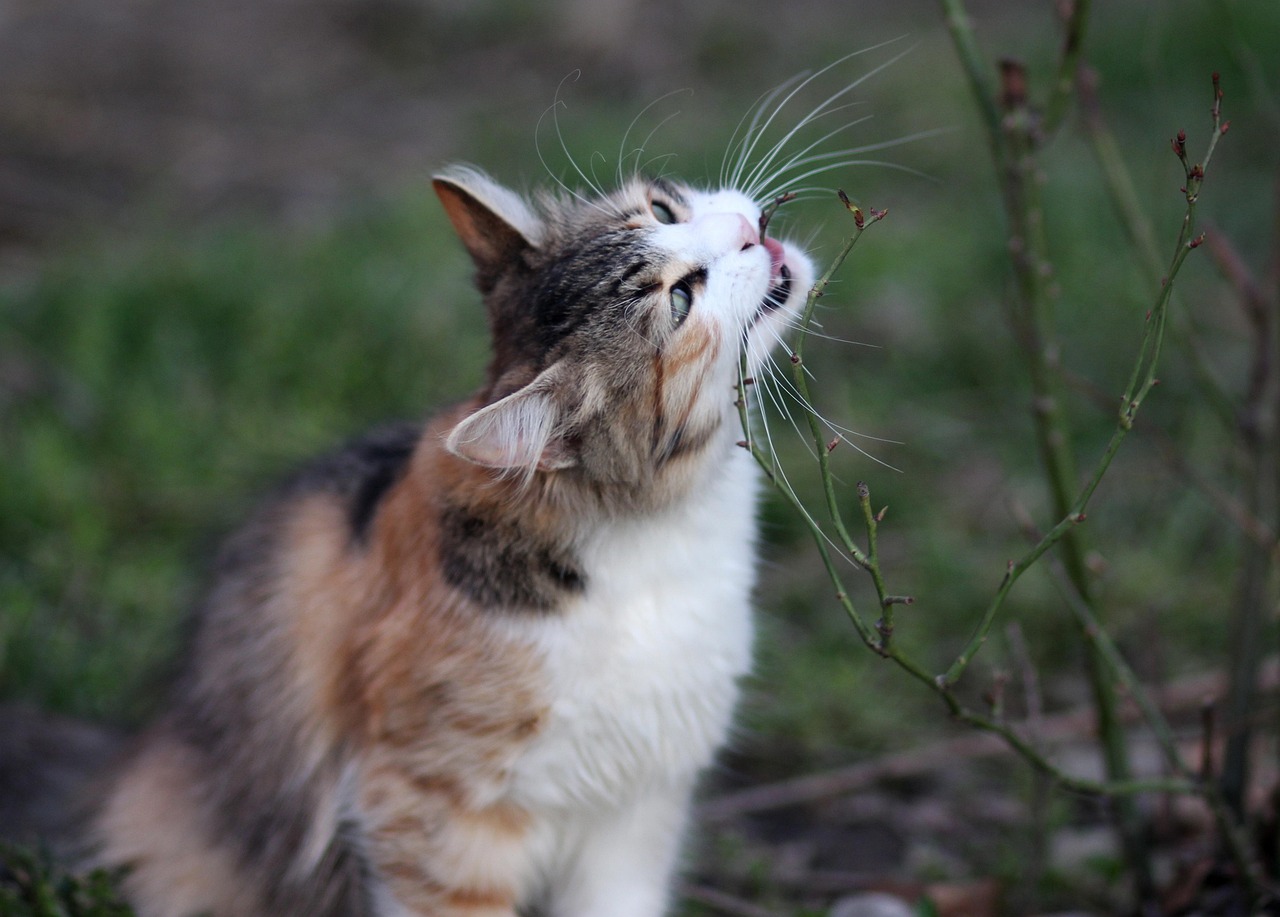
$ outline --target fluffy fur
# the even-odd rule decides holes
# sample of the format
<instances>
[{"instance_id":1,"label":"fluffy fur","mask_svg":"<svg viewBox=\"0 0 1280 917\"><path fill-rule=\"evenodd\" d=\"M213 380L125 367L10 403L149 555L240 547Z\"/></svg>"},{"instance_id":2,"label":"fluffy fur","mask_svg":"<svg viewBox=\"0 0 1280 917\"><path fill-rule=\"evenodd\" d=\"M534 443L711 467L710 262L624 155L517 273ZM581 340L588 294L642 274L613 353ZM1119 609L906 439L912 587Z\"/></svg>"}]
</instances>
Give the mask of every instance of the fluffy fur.
<instances>
[{"instance_id":1,"label":"fluffy fur","mask_svg":"<svg viewBox=\"0 0 1280 917\"><path fill-rule=\"evenodd\" d=\"M211 589L195 615L187 661L164 714L130 745L102 783L87 837L93 862L127 866L126 892L143 917L310 915L433 915L437 917L656 917L664 912L692 786L723 740L751 653L756 471L739 440L735 389L744 345L754 372L813 281L805 256L759 234L757 205L738 191L701 192L666 181L632 180L610 195L529 201L469 167L442 173L435 188L474 264L493 333L493 361L476 396L425 426L384 429L301 472L225 544Z\"/></svg>"}]
</instances>

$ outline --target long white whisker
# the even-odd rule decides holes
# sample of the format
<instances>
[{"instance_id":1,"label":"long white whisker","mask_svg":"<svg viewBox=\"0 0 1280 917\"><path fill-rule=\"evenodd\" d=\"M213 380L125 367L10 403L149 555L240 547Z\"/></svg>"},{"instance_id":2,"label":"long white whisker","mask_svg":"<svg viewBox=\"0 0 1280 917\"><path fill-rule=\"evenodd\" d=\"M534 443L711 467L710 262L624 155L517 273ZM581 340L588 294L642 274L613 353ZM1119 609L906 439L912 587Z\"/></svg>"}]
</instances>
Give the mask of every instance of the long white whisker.
<instances>
[{"instance_id":1,"label":"long white whisker","mask_svg":"<svg viewBox=\"0 0 1280 917\"><path fill-rule=\"evenodd\" d=\"M822 136L795 153L771 172L767 173L758 168L754 170L742 190L750 197L757 198L759 189L771 184L775 184L778 178L799 165L816 149L821 147L832 138L869 120L874 116L869 114L846 123Z\"/></svg>"},{"instance_id":2,"label":"long white whisker","mask_svg":"<svg viewBox=\"0 0 1280 917\"><path fill-rule=\"evenodd\" d=\"M690 88L669 91L653 100L641 109L632 120L625 131L619 146L617 174L617 181L620 186L625 180L623 169L624 163L631 157L632 153L627 151L627 142L632 132L643 117L651 110L668 99L680 94L693 93ZM662 119L656 126L649 131L644 140L634 152L637 164L637 172L639 168L639 157L657 131L670 120L678 115L678 110Z\"/></svg>"},{"instance_id":3,"label":"long white whisker","mask_svg":"<svg viewBox=\"0 0 1280 917\"><path fill-rule=\"evenodd\" d=\"M877 350L881 349L879 345L856 340L842 338L813 329L817 326L812 324L805 332L806 336L833 343ZM796 330L800 329L798 322L792 321L787 323L787 327Z\"/></svg>"},{"instance_id":4,"label":"long white whisker","mask_svg":"<svg viewBox=\"0 0 1280 917\"><path fill-rule=\"evenodd\" d=\"M655 156L651 158L641 165L638 165L638 171L642 174L656 177L660 177L664 175L666 170L665 165L667 161L677 157L677 153L668 153ZM663 164L655 169L654 164Z\"/></svg>"},{"instance_id":5,"label":"long white whisker","mask_svg":"<svg viewBox=\"0 0 1280 917\"><path fill-rule=\"evenodd\" d=\"M785 374L775 360L771 360L771 370L763 377L769 380L765 385L776 408L789 422L796 434L798 439L809 454L811 458L816 458L810 436L800 428L799 421L788 407L786 395L791 395L786 389Z\"/></svg>"},{"instance_id":6,"label":"long white whisker","mask_svg":"<svg viewBox=\"0 0 1280 917\"><path fill-rule=\"evenodd\" d=\"M744 166L749 161L760 139L790 101L809 84L839 64L862 52L854 52L809 75L787 93L774 107L766 119L761 124L758 119L753 119L753 132L744 137L744 147L739 166ZM741 187L742 169L738 168L733 175L733 187Z\"/></svg>"},{"instance_id":7,"label":"long white whisker","mask_svg":"<svg viewBox=\"0 0 1280 917\"><path fill-rule=\"evenodd\" d=\"M901 473L900 469L863 448L849 438L852 437L892 445L901 445L901 442L889 439L861 433L832 422L801 396L794 384L784 378L783 383L787 392L800 406L802 410L813 415L818 421L835 435L840 441L845 443L856 452L886 469ZM801 434L807 445L810 439L807 431Z\"/></svg>"},{"instance_id":8,"label":"long white whisker","mask_svg":"<svg viewBox=\"0 0 1280 917\"><path fill-rule=\"evenodd\" d=\"M932 176L900 164L877 160L854 158L866 153L895 147L947 133L951 129L932 129L891 139L841 150L804 156L799 156L777 171L771 181L772 189L763 184L759 189L752 189L752 198L758 200L768 199L782 189L791 189L796 183L846 166L863 165L878 165L905 172L930 181L937 181ZM820 163L827 163L821 167L795 175L787 175L788 171L799 170Z\"/></svg>"},{"instance_id":9,"label":"long white whisker","mask_svg":"<svg viewBox=\"0 0 1280 917\"><path fill-rule=\"evenodd\" d=\"M643 154L653 136L666 124L681 113L677 111L669 115L657 124L646 136L644 142L635 150L636 166L636 172L641 173L646 169L641 164L640 158ZM672 153L668 153L657 157L651 158L648 162L653 162L672 158L678 154Z\"/></svg>"},{"instance_id":10,"label":"long white whisker","mask_svg":"<svg viewBox=\"0 0 1280 917\"><path fill-rule=\"evenodd\" d=\"M764 171L777 156L784 146L794 138L796 131L807 125L803 123L780 140L774 146L750 173L740 189L749 196L754 197L750 189L770 183L773 179ZM796 159L819 147L833 137L862 123L872 117L870 114L843 124L814 141L792 156L771 174L776 175L788 169ZM843 105L813 117L809 123L864 104L860 102Z\"/></svg>"},{"instance_id":11,"label":"long white whisker","mask_svg":"<svg viewBox=\"0 0 1280 917\"><path fill-rule=\"evenodd\" d=\"M877 50L901 39L897 38L852 53L833 62L805 79L786 95L760 127L746 154L748 159L760 138L791 100L807 86L833 68L859 55ZM786 141L805 125L811 122L836 101L910 52L910 48L879 65L830 96L819 105L814 108L787 134ZM768 169L778 149L776 145L752 170L750 176L755 176ZM735 187L741 187L741 174L735 176Z\"/></svg>"},{"instance_id":12,"label":"long white whisker","mask_svg":"<svg viewBox=\"0 0 1280 917\"><path fill-rule=\"evenodd\" d=\"M553 113L556 108L564 103L557 99L540 117L535 128L535 150L544 169L547 173L563 191L581 203L608 215L612 215L611 211L601 205L596 201L586 196L565 182L550 166L543 151L539 139L543 121L548 113ZM557 121L557 131L562 148L574 169L582 176L581 171L573 160L559 131ZM583 175L583 179L590 185L590 181Z\"/></svg>"},{"instance_id":13,"label":"long white whisker","mask_svg":"<svg viewBox=\"0 0 1280 917\"><path fill-rule=\"evenodd\" d=\"M930 181L936 181L934 177L913 168L889 161L868 159L862 160L843 160L813 169L791 179L786 183L775 186L779 190L787 188L791 181L803 181L821 174L825 174L842 168L856 166L875 166L906 173ZM767 200L780 192L770 188L761 198Z\"/></svg>"},{"instance_id":14,"label":"long white whisker","mask_svg":"<svg viewBox=\"0 0 1280 917\"><path fill-rule=\"evenodd\" d=\"M557 87L556 95L552 104L540 117L535 128L535 147L542 165L561 188L576 200L600 212L612 216L616 214L597 201L584 195L570 186L558 175L552 171L543 153L538 139L540 135L542 124L548 113L551 115L561 150L573 171L596 196L602 198L606 196L602 189L578 164L569 149L559 122L558 114L561 107L567 108L567 104L559 97L564 84L571 79L576 80L581 76L581 70L575 70L565 76Z\"/></svg>"},{"instance_id":15,"label":"long white whisker","mask_svg":"<svg viewBox=\"0 0 1280 917\"><path fill-rule=\"evenodd\" d=\"M797 124L788 131L762 156L745 178L744 185L750 186L758 183L759 176L767 171L780 153L794 138L802 130L832 110L842 110L847 106L835 106L834 103L843 96L853 91L861 83L860 79L834 93L799 120Z\"/></svg>"},{"instance_id":16,"label":"long white whisker","mask_svg":"<svg viewBox=\"0 0 1280 917\"><path fill-rule=\"evenodd\" d=\"M749 160L749 151L748 144L757 134L761 118L774 100L796 82L808 76L808 72L804 71L788 79L777 87L763 94L749 111L751 120L739 141L738 134L747 118L747 113L740 119L731 136L722 165L720 183L722 187L729 186L737 187L740 183L741 175ZM726 177L726 166L735 150L741 150L732 172Z\"/></svg>"},{"instance_id":17,"label":"long white whisker","mask_svg":"<svg viewBox=\"0 0 1280 917\"><path fill-rule=\"evenodd\" d=\"M797 496L797 491L787 476L776 447L763 410L757 409L755 416L759 419L771 464L771 471L776 481L780 481L782 486L793 496ZM853 562L842 548L816 519L798 497L793 501L810 526L835 552L847 562ZM775 372L778 368L769 361ZM803 436L801 441L807 441Z\"/></svg>"},{"instance_id":18,"label":"long white whisker","mask_svg":"<svg viewBox=\"0 0 1280 917\"><path fill-rule=\"evenodd\" d=\"M846 86L826 99L805 115L770 148L760 159L748 175L746 184L750 184L754 176L763 171L776 156L796 135L800 131L809 125L823 118L836 114L848 108L862 106L864 102L853 102L840 105L831 104L843 95L854 88L854 86Z\"/></svg>"},{"instance_id":19,"label":"long white whisker","mask_svg":"<svg viewBox=\"0 0 1280 917\"><path fill-rule=\"evenodd\" d=\"M786 373L780 373L780 377L777 381L791 398L805 411L813 414L820 422L834 433L839 434L842 441L847 436L890 445L903 445L901 441L859 432L834 422L822 414L807 401L795 387L794 383L786 377ZM867 456L881 464L886 464L873 456Z\"/></svg>"}]
</instances>

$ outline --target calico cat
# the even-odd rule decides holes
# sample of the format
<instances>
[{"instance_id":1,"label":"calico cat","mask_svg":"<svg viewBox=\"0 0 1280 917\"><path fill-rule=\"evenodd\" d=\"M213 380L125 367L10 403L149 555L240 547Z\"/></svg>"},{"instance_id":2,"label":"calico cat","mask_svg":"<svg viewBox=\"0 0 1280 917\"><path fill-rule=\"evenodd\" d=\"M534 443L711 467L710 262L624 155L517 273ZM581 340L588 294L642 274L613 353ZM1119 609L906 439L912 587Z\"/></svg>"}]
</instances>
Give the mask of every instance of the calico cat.
<instances>
[{"instance_id":1,"label":"calico cat","mask_svg":"<svg viewBox=\"0 0 1280 917\"><path fill-rule=\"evenodd\" d=\"M452 168L435 178L434 187L473 264L492 333L493 359L476 396L425 425L386 428L315 464L290 481L222 548L211 587L194 617L187 660L162 716L128 745L94 791L87 838L94 862L127 868L124 890L142 917L325 915L469 917L656 917L665 912L693 784L726 737L741 678L751 664L756 468L742 447L736 398L741 371L756 372L805 299L814 271L802 251L767 236L758 204L737 190L702 191L664 179L626 181L613 193L526 199L472 168Z\"/></svg>"}]
</instances>

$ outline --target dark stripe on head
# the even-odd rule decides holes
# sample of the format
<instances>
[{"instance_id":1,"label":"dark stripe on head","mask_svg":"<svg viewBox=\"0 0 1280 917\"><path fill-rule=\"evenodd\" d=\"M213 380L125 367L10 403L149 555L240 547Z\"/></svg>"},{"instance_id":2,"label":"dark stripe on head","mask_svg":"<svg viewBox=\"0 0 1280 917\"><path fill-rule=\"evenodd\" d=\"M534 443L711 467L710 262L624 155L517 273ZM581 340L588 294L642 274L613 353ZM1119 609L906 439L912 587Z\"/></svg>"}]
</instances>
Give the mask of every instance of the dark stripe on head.
<instances>
[{"instance_id":1,"label":"dark stripe on head","mask_svg":"<svg viewBox=\"0 0 1280 917\"><path fill-rule=\"evenodd\" d=\"M564 256L546 268L532 298L537 340L542 349L550 349L579 328L602 308L619 301L624 285L649 267L647 246L633 233L619 230L588 240L580 247L570 247Z\"/></svg>"},{"instance_id":2,"label":"dark stripe on head","mask_svg":"<svg viewBox=\"0 0 1280 917\"><path fill-rule=\"evenodd\" d=\"M663 195L669 198L674 202L683 206L687 204L687 201L676 185L661 177L650 179L649 183L651 188L658 191Z\"/></svg>"},{"instance_id":3,"label":"dark stripe on head","mask_svg":"<svg viewBox=\"0 0 1280 917\"><path fill-rule=\"evenodd\" d=\"M619 298L624 287L635 277L650 266L645 258L640 258L632 263L629 267L614 279L609 289L610 298Z\"/></svg>"}]
</instances>

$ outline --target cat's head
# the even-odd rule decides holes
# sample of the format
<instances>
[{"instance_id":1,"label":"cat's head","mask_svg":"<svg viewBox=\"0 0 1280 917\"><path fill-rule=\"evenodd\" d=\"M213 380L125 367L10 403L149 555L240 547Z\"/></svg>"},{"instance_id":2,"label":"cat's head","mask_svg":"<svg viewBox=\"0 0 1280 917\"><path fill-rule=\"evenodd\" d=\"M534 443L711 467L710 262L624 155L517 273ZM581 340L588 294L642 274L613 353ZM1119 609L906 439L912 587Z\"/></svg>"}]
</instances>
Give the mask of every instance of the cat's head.
<instances>
[{"instance_id":1,"label":"cat's head","mask_svg":"<svg viewBox=\"0 0 1280 917\"><path fill-rule=\"evenodd\" d=\"M472 463L528 475L546 473L580 478L601 489L643 489L717 454L741 437L736 402L742 348L746 346L748 374L755 373L803 304L813 280L813 266L801 250L760 234L760 208L735 190L702 191L664 179L634 179L607 195L525 198L471 168L453 168L436 177L435 189L476 267L476 280L488 308L494 354L479 408L459 422L447 438L447 449Z\"/></svg>"}]
</instances>

